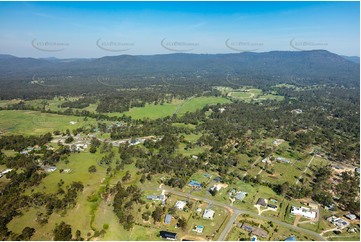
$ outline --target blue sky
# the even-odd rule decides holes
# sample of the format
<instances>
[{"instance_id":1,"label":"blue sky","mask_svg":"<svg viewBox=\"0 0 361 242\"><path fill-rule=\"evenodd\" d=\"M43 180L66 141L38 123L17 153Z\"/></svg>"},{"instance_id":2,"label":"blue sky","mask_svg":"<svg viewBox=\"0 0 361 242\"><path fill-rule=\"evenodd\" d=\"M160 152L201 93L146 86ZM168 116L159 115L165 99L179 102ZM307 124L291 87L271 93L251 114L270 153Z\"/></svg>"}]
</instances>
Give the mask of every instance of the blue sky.
<instances>
[{"instance_id":1,"label":"blue sky","mask_svg":"<svg viewBox=\"0 0 361 242\"><path fill-rule=\"evenodd\" d=\"M293 51L317 49L325 49L338 54L359 56L360 48L360 10L359 2L75 2L0 2L0 53L31 57L47 57L52 56L60 58L81 57L99 57L109 55L132 54L161 54L178 52L201 53L232 53L244 51L265 52L275 50L289 50Z\"/></svg>"}]
</instances>

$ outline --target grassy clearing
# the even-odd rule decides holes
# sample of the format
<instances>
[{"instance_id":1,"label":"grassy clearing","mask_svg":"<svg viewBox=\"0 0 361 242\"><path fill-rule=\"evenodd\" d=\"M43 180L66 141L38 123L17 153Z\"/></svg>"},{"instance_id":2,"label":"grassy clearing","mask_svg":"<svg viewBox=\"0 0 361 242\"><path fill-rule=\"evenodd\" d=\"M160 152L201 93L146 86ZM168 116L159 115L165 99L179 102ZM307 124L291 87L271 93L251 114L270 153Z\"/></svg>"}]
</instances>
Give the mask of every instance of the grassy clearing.
<instances>
[{"instance_id":1,"label":"grassy clearing","mask_svg":"<svg viewBox=\"0 0 361 242\"><path fill-rule=\"evenodd\" d=\"M226 93L227 95L233 99L240 100L247 102L249 102L253 100L256 101L269 100L273 100L280 101L284 99L284 97L276 94L278 92L274 92L265 94L264 95L261 89L243 87L243 88L236 90L228 88L226 89L218 89L222 91L222 93Z\"/></svg>"},{"instance_id":2,"label":"grassy clearing","mask_svg":"<svg viewBox=\"0 0 361 242\"><path fill-rule=\"evenodd\" d=\"M93 154L86 152L82 152L80 153L73 153L69 158L70 163L66 164L62 161L56 164L57 170L51 173L43 179L41 183L34 191L35 192L40 191L38 192L54 193L58 190L57 185L61 178L64 182L64 186L71 184L74 181L79 181L83 182L85 189L88 187L93 187L99 184L101 184L101 180L106 177L106 168L102 167L97 164L103 155L98 153ZM94 173L89 173L88 169L91 165L95 165L98 171ZM68 169L72 170L68 173L60 173L59 170L61 169Z\"/></svg>"},{"instance_id":3,"label":"grassy clearing","mask_svg":"<svg viewBox=\"0 0 361 242\"><path fill-rule=\"evenodd\" d=\"M55 114L43 113L36 111L7 110L2 110L0 113L0 130L6 134L38 135L43 134L47 132L52 132L56 130L64 131L67 129L71 130L82 126L91 124L95 125L96 123L95 119L89 118L86 122L82 117L59 115ZM72 121L78 122L73 125L69 123Z\"/></svg>"},{"instance_id":4,"label":"grassy clearing","mask_svg":"<svg viewBox=\"0 0 361 242\"><path fill-rule=\"evenodd\" d=\"M199 109L201 109L207 105L215 105L219 103L222 104L231 103L231 101L225 98L219 97L196 97L185 103L181 108L178 113L179 116L183 115L187 112L194 112Z\"/></svg>"},{"instance_id":5,"label":"grassy clearing","mask_svg":"<svg viewBox=\"0 0 361 242\"><path fill-rule=\"evenodd\" d=\"M120 114L121 115L126 114L124 115L130 116L134 119L140 119L147 118L152 119L163 118L168 116L172 116L175 111L176 111L178 106L182 104L183 100L173 100L172 103L164 103L163 105L157 104L159 105L151 104L146 104L145 107L138 107L132 108L128 111ZM111 115L112 115L116 113L112 113Z\"/></svg>"},{"instance_id":6,"label":"grassy clearing","mask_svg":"<svg viewBox=\"0 0 361 242\"><path fill-rule=\"evenodd\" d=\"M230 92L229 94L232 98L241 99L251 99L252 95L251 93L245 92Z\"/></svg>"},{"instance_id":7,"label":"grassy clearing","mask_svg":"<svg viewBox=\"0 0 361 242\"><path fill-rule=\"evenodd\" d=\"M134 119L142 119L147 118L152 119L163 118L168 116L172 116L178 109L178 115L183 115L187 112L193 112L197 110L202 108L207 105L213 105L219 103L231 103L228 99L220 97L197 97L188 101L184 100L175 99L170 103L164 103L163 105L157 104L158 105L152 104L148 104L144 107L139 107L131 108L129 111L121 113L109 113L108 116L120 116L125 115L130 116Z\"/></svg>"}]
</instances>

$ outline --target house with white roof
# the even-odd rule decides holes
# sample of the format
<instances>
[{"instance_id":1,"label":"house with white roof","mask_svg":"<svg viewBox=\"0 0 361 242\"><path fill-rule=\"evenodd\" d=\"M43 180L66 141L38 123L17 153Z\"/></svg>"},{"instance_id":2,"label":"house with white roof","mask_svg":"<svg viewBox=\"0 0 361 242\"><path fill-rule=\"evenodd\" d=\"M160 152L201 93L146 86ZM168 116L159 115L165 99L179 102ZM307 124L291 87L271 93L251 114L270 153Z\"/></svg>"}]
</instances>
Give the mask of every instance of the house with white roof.
<instances>
[{"instance_id":1,"label":"house with white roof","mask_svg":"<svg viewBox=\"0 0 361 242\"><path fill-rule=\"evenodd\" d=\"M291 210L291 214L296 215L300 215L306 218L311 219L315 219L316 217L316 212L311 210L310 208L302 207L298 207L292 206Z\"/></svg>"},{"instance_id":2,"label":"house with white roof","mask_svg":"<svg viewBox=\"0 0 361 242\"><path fill-rule=\"evenodd\" d=\"M204 213L203 214L203 219L213 219L215 213L216 212L211 209L205 209Z\"/></svg>"},{"instance_id":3,"label":"house with white roof","mask_svg":"<svg viewBox=\"0 0 361 242\"><path fill-rule=\"evenodd\" d=\"M180 210L183 210L186 205L186 202L184 201L177 201L175 205L176 208Z\"/></svg>"}]
</instances>

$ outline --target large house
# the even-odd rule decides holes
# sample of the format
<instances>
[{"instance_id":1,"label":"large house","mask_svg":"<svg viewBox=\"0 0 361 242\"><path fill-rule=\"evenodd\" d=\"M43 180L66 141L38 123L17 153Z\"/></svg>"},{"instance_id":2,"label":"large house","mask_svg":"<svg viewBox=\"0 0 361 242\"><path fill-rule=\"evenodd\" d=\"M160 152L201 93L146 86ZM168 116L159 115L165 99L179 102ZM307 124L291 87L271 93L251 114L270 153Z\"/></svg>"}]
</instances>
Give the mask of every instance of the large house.
<instances>
[{"instance_id":1,"label":"large house","mask_svg":"<svg viewBox=\"0 0 361 242\"><path fill-rule=\"evenodd\" d=\"M249 224L245 223L244 222L241 226L242 229L246 231L251 232L253 235L265 238L266 236L267 238L268 234L264 229L256 227L253 227Z\"/></svg>"},{"instance_id":2,"label":"large house","mask_svg":"<svg viewBox=\"0 0 361 242\"><path fill-rule=\"evenodd\" d=\"M332 216L327 219L327 221L328 221L335 225L337 228L342 229L346 228L350 223L346 221L341 218L339 218L335 216Z\"/></svg>"},{"instance_id":3,"label":"large house","mask_svg":"<svg viewBox=\"0 0 361 242\"><path fill-rule=\"evenodd\" d=\"M162 201L166 198L165 197L164 195L149 195L145 198L147 198L147 200L158 201Z\"/></svg>"},{"instance_id":4,"label":"large house","mask_svg":"<svg viewBox=\"0 0 361 242\"><path fill-rule=\"evenodd\" d=\"M296 215L300 215L306 218L311 219L315 219L316 217L316 213L315 211L311 211L311 209L310 208L302 207L298 207L292 206L291 210L291 214Z\"/></svg>"},{"instance_id":5,"label":"large house","mask_svg":"<svg viewBox=\"0 0 361 242\"><path fill-rule=\"evenodd\" d=\"M203 219L213 219L215 213L216 212L210 209L205 209L204 213L203 214Z\"/></svg>"}]
</instances>

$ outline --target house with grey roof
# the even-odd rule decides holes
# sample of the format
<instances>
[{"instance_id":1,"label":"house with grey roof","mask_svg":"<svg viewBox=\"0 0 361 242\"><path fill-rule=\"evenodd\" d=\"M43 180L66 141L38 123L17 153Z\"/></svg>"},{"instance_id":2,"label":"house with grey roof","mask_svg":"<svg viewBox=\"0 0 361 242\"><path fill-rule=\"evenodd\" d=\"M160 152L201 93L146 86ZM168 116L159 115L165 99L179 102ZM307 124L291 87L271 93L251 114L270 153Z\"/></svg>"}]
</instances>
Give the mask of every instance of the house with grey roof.
<instances>
[{"instance_id":1,"label":"house with grey roof","mask_svg":"<svg viewBox=\"0 0 361 242\"><path fill-rule=\"evenodd\" d=\"M256 204L257 205L263 206L266 207L267 205L267 203L264 198L259 198Z\"/></svg>"}]
</instances>

